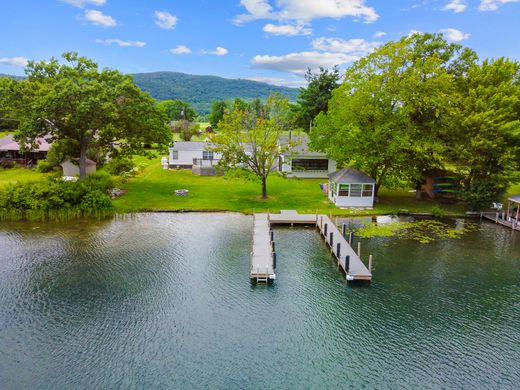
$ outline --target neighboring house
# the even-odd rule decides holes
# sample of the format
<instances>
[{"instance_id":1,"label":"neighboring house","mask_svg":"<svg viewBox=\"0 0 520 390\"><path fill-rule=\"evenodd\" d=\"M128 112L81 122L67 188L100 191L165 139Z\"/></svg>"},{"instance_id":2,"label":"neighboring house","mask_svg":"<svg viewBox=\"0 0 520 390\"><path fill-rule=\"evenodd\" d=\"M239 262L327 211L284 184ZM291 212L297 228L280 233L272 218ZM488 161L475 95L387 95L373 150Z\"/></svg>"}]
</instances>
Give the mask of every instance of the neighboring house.
<instances>
[{"instance_id":1,"label":"neighboring house","mask_svg":"<svg viewBox=\"0 0 520 390\"><path fill-rule=\"evenodd\" d=\"M69 177L78 176L80 175L79 169L79 165L76 159L74 162L69 159L61 163L63 170L63 176ZM86 175L90 175L96 172L96 164L94 161L87 159L86 162Z\"/></svg>"},{"instance_id":2,"label":"neighboring house","mask_svg":"<svg viewBox=\"0 0 520 390\"><path fill-rule=\"evenodd\" d=\"M169 148L169 168L182 168L191 169L194 164L204 161L204 165L212 166L217 164L221 157L220 153L215 153L209 150L209 142L184 141L179 141Z\"/></svg>"},{"instance_id":3,"label":"neighboring house","mask_svg":"<svg viewBox=\"0 0 520 390\"><path fill-rule=\"evenodd\" d=\"M282 144L290 144L290 151L279 156L278 170L287 174L288 176L302 178L327 178L329 174L336 170L336 162L328 157L323 153L313 151L308 147L308 135L301 135L293 136L289 135L289 137L283 140Z\"/></svg>"},{"instance_id":4,"label":"neighboring house","mask_svg":"<svg viewBox=\"0 0 520 390\"><path fill-rule=\"evenodd\" d=\"M329 199L338 207L361 207L372 208L374 203L374 193L376 181L364 173L350 167L339 170L329 175L328 192Z\"/></svg>"},{"instance_id":5,"label":"neighboring house","mask_svg":"<svg viewBox=\"0 0 520 390\"><path fill-rule=\"evenodd\" d=\"M34 149L26 152L22 151L19 143L15 141L13 135L10 134L0 139L0 160L10 160L26 164L30 163L34 163L39 160L45 159L50 148L50 145L45 138L40 138L36 139L36 143L37 147Z\"/></svg>"}]
</instances>

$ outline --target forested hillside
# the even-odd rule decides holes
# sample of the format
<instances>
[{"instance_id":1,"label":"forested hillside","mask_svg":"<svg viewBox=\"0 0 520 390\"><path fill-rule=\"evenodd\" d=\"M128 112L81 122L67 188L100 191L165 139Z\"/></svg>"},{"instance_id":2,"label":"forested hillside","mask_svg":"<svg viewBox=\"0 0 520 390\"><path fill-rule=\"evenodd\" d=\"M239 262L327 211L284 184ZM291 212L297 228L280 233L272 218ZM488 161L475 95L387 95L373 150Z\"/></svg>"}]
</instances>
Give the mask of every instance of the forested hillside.
<instances>
[{"instance_id":1,"label":"forested hillside","mask_svg":"<svg viewBox=\"0 0 520 390\"><path fill-rule=\"evenodd\" d=\"M135 82L141 89L148 92L155 98L159 100L176 99L188 102L194 106L198 113L204 115L210 112L212 100L224 100L238 98L246 99L244 100L259 98L263 99L267 98L270 92L278 92L286 96L292 101L296 100L298 93L298 89L285 87L276 86L264 83L249 80L239 79L229 79L213 76L207 76L191 75L175 72L156 72L152 73L145 73L133 74Z\"/></svg>"}]
</instances>

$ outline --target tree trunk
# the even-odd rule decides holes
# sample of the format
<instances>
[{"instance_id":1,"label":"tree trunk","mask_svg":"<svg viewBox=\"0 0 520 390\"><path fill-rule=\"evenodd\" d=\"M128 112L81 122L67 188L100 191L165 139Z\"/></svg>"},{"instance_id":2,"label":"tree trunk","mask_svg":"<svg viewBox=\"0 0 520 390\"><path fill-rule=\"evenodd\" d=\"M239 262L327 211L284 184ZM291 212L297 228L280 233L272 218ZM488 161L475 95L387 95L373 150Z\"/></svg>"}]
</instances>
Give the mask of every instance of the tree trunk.
<instances>
[{"instance_id":1,"label":"tree trunk","mask_svg":"<svg viewBox=\"0 0 520 390\"><path fill-rule=\"evenodd\" d=\"M378 194L381 184L380 182L376 182L375 186L374 187L374 197L377 198L378 198Z\"/></svg>"},{"instance_id":2,"label":"tree trunk","mask_svg":"<svg viewBox=\"0 0 520 390\"><path fill-rule=\"evenodd\" d=\"M266 177L262 177L262 199L266 199L267 197L267 191L266 182L267 178Z\"/></svg>"},{"instance_id":3,"label":"tree trunk","mask_svg":"<svg viewBox=\"0 0 520 390\"><path fill-rule=\"evenodd\" d=\"M418 182L416 184L416 188L415 199L420 200L423 198L422 187L422 183Z\"/></svg>"},{"instance_id":4,"label":"tree trunk","mask_svg":"<svg viewBox=\"0 0 520 390\"><path fill-rule=\"evenodd\" d=\"M79 166L80 180L84 179L86 176L86 154L87 148L85 144L82 144L80 150Z\"/></svg>"}]
</instances>

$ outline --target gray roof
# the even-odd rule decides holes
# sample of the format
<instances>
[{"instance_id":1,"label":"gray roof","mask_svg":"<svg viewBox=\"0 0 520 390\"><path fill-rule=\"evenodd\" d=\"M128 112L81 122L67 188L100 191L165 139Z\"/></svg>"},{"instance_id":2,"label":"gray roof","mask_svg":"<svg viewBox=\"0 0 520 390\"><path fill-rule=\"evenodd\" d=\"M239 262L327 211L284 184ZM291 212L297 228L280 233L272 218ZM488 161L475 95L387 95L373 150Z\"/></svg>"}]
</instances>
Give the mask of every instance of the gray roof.
<instances>
[{"instance_id":1,"label":"gray roof","mask_svg":"<svg viewBox=\"0 0 520 390\"><path fill-rule=\"evenodd\" d=\"M290 148L292 153L299 155L316 156L324 156L326 154L312 150L309 146L309 138L307 134L298 134L296 135L291 135L290 140L288 135L282 136L280 142L283 145L287 145L290 141L291 145Z\"/></svg>"},{"instance_id":2,"label":"gray roof","mask_svg":"<svg viewBox=\"0 0 520 390\"><path fill-rule=\"evenodd\" d=\"M509 200L517 203L520 203L520 195L516 195L516 196L509 197Z\"/></svg>"},{"instance_id":3,"label":"gray roof","mask_svg":"<svg viewBox=\"0 0 520 390\"><path fill-rule=\"evenodd\" d=\"M372 184L376 184L376 180L372 178L364 173L357 170L352 167L348 167L339 170L328 175L331 180L337 183L351 183Z\"/></svg>"},{"instance_id":4,"label":"gray roof","mask_svg":"<svg viewBox=\"0 0 520 390\"><path fill-rule=\"evenodd\" d=\"M179 151L200 151L207 150L208 142L198 141L178 141L174 143L174 145L173 149Z\"/></svg>"},{"instance_id":5,"label":"gray roof","mask_svg":"<svg viewBox=\"0 0 520 390\"><path fill-rule=\"evenodd\" d=\"M13 134L8 134L7 136L0 138L0 150L5 151L20 151L21 148L19 143L15 141ZM44 138L37 138L35 142L36 142L37 147L32 151L48 152L50 148L49 142Z\"/></svg>"}]
</instances>

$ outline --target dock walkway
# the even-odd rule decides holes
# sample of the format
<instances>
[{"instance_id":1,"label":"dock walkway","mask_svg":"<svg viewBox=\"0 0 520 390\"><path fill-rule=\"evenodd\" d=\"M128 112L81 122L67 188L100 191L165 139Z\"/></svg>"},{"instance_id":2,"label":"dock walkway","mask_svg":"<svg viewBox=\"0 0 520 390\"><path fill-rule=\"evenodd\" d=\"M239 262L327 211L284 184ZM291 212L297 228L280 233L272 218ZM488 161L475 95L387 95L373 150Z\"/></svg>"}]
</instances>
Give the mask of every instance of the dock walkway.
<instances>
[{"instance_id":1,"label":"dock walkway","mask_svg":"<svg viewBox=\"0 0 520 390\"><path fill-rule=\"evenodd\" d=\"M371 266L371 261L372 257L370 255L368 269L362 261L358 253L356 253L340 231L328 216L317 214L299 214L295 211L291 210L283 210L278 214L254 214L253 241L253 250L251 256L251 267L250 278L259 282L269 282L276 278L275 270L276 266L276 254L273 249L274 247L271 229L271 224L292 225L309 225L316 226L345 274L348 281L369 281L372 279Z\"/></svg>"},{"instance_id":2,"label":"dock walkway","mask_svg":"<svg viewBox=\"0 0 520 390\"><path fill-rule=\"evenodd\" d=\"M261 283L268 283L276 278L275 269L276 255L273 250L272 245L271 232L268 214L254 214L253 233L253 249L251 255L251 263L250 278Z\"/></svg>"},{"instance_id":3,"label":"dock walkway","mask_svg":"<svg viewBox=\"0 0 520 390\"><path fill-rule=\"evenodd\" d=\"M516 231L520 231L520 220L518 220L514 218L509 218L509 220L505 217L504 213L500 212L501 213L498 212L494 213L482 213L482 217L496 223L509 228Z\"/></svg>"}]
</instances>

